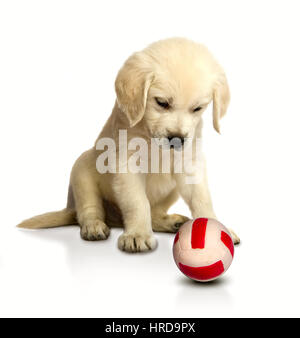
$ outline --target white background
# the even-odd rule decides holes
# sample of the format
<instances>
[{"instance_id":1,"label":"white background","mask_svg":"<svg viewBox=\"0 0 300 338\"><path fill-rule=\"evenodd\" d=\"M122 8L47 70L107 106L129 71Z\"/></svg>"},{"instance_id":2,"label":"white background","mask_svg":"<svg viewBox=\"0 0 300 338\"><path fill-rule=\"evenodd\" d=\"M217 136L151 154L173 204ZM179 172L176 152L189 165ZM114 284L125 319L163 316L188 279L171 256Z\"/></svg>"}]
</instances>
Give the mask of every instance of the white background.
<instances>
[{"instance_id":1,"label":"white background","mask_svg":"<svg viewBox=\"0 0 300 338\"><path fill-rule=\"evenodd\" d=\"M182 317L239 316L299 316L300 251L299 192L299 127L300 121L299 94L300 88L299 1L187 1L112 1L0 1L0 133L1 155L0 196L1 200L0 249L0 316L177 316ZM88 243L80 239L78 226L36 231L17 230L14 226L25 218L48 211L60 209L65 206L69 175L73 162L83 151L91 147L111 111L115 99L114 80L118 70L129 55L156 40L175 36L187 37L206 44L225 68L231 88L232 100L228 113L222 122L222 137L212 130L210 109L205 114L204 145L208 163L209 182L217 215L225 225L234 229L243 242L237 249L233 264L223 278L211 284L192 283L177 270L171 253L173 234L158 234L159 246L154 253L131 255L118 251L116 243L121 230L113 230L110 238L105 242ZM184 202L178 202L171 211L189 214Z\"/></svg>"}]
</instances>

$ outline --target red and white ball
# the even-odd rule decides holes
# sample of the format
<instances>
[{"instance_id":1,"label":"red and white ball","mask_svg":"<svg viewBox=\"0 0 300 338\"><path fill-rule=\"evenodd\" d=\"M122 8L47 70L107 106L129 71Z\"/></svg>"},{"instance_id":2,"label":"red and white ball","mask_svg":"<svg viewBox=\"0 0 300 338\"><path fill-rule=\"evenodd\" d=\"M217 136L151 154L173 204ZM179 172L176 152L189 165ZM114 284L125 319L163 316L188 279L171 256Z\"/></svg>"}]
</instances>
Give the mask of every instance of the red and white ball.
<instances>
[{"instance_id":1,"label":"red and white ball","mask_svg":"<svg viewBox=\"0 0 300 338\"><path fill-rule=\"evenodd\" d=\"M230 233L226 227L216 220L203 218L198 218L187 222L181 226L175 237L173 247L173 254L176 264L182 273L193 280L204 282L214 280L220 276L228 269L232 262L234 254L234 245Z\"/></svg>"}]
</instances>

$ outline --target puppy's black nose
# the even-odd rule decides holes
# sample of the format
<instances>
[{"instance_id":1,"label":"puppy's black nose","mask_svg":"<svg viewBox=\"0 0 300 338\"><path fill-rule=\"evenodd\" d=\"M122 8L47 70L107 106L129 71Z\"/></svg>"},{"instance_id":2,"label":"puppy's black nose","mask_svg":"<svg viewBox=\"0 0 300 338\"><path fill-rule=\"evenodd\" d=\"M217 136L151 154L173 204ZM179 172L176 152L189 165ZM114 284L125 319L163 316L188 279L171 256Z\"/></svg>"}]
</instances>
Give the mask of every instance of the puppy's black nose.
<instances>
[{"instance_id":1,"label":"puppy's black nose","mask_svg":"<svg viewBox=\"0 0 300 338\"><path fill-rule=\"evenodd\" d=\"M176 141L178 141L182 144L184 144L184 139L183 137L175 136L172 136L168 137L169 142Z\"/></svg>"},{"instance_id":2,"label":"puppy's black nose","mask_svg":"<svg viewBox=\"0 0 300 338\"><path fill-rule=\"evenodd\" d=\"M172 147L176 148L181 147L184 143L185 140L183 136L179 135L172 135L167 137L170 144L170 147Z\"/></svg>"}]
</instances>

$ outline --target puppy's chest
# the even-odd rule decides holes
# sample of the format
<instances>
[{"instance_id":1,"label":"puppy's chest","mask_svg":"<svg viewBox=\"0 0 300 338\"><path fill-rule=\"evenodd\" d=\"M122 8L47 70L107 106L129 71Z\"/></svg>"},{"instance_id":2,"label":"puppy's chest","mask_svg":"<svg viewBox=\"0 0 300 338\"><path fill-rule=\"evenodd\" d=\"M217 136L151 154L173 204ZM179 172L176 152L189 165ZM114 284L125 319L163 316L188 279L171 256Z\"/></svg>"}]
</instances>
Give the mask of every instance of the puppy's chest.
<instances>
[{"instance_id":1,"label":"puppy's chest","mask_svg":"<svg viewBox=\"0 0 300 338\"><path fill-rule=\"evenodd\" d=\"M146 193L148 198L150 202L150 204L153 204L157 202L163 198L168 196L171 191L175 188L176 184L176 183L171 174L149 174L147 175L146 184Z\"/></svg>"}]
</instances>

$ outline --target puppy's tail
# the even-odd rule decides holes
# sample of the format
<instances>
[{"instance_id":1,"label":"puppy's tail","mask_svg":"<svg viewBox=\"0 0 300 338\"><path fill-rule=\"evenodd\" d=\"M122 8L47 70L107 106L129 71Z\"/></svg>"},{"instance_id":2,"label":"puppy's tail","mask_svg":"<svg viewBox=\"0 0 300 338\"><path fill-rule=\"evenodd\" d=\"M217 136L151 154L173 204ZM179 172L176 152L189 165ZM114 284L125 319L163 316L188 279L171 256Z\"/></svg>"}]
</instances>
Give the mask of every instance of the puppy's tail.
<instances>
[{"instance_id":1,"label":"puppy's tail","mask_svg":"<svg viewBox=\"0 0 300 338\"><path fill-rule=\"evenodd\" d=\"M66 208L60 211L52 212L51 212L36 216L32 218L28 219L17 225L17 227L22 228L34 229L49 228L62 226L69 225L74 225L78 224L76 216L76 211L73 209Z\"/></svg>"}]
</instances>

